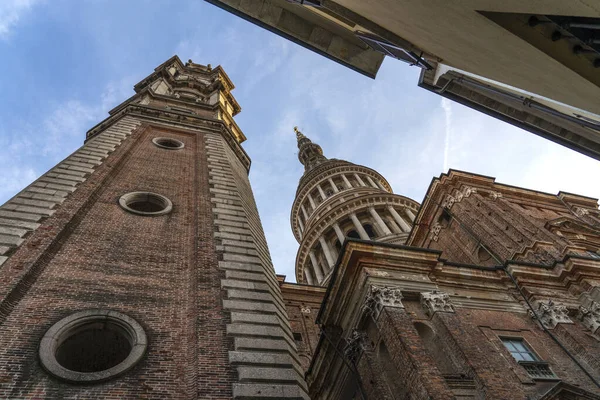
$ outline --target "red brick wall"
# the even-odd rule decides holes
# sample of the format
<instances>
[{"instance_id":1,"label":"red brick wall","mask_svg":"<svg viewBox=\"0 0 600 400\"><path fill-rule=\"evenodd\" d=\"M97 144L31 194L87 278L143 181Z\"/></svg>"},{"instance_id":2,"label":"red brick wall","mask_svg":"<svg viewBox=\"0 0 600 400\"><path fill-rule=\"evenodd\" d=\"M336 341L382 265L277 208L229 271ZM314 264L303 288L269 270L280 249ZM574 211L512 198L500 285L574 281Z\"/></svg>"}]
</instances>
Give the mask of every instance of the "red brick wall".
<instances>
[{"instance_id":1,"label":"red brick wall","mask_svg":"<svg viewBox=\"0 0 600 400\"><path fill-rule=\"evenodd\" d=\"M226 315L222 312L220 281L224 274L218 268L212 233L212 215L208 190L208 176L203 134L140 128L114 152L107 160L16 252L0 271L0 281L11 283L2 287L3 300L9 297L0 310L0 398L72 397L101 399L230 398L234 374L228 362L227 351L231 345L225 334ZM148 353L138 365L121 377L96 385L72 385L54 379L41 369L37 354L39 341L49 327L62 318L76 311L91 308L109 308L128 314L142 324L149 339ZM123 193L141 190L166 195L175 204L172 213L157 217L144 217L127 213L116 204ZM161 149L150 143L154 136L169 136L185 142L186 148L179 151Z\"/></svg>"}]
</instances>

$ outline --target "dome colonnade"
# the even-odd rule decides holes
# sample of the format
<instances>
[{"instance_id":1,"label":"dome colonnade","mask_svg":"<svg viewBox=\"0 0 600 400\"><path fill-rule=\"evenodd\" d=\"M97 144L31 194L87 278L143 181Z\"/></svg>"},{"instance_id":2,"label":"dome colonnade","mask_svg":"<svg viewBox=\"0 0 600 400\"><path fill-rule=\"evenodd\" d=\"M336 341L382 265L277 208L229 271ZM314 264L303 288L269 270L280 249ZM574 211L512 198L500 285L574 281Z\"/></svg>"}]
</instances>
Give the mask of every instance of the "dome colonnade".
<instances>
[{"instance_id":1,"label":"dome colonnade","mask_svg":"<svg viewBox=\"0 0 600 400\"><path fill-rule=\"evenodd\" d=\"M319 145L313 143L295 128L299 147L298 158L305 167L305 172L300 181L291 213L291 222L293 233L300 245L296 260L296 278L298 282L322 286L328 283L335 263L346 237L400 244L404 243L411 228L419 207L418 203L406 197L393 194L391 187L384 177L370 168L335 159L326 159Z\"/></svg>"}]
</instances>

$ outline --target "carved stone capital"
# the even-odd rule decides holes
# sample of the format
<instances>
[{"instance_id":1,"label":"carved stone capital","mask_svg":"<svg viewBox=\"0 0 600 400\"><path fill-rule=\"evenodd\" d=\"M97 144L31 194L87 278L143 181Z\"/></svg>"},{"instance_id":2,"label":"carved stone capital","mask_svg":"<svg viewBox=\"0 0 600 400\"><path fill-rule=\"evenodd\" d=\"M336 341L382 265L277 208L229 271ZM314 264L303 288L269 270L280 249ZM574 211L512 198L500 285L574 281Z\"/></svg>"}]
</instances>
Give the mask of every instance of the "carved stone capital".
<instances>
[{"instance_id":1,"label":"carved stone capital","mask_svg":"<svg viewBox=\"0 0 600 400\"><path fill-rule=\"evenodd\" d=\"M600 287L595 287L589 292L583 293L580 297L580 301L581 303L577 317L587 329L589 329L593 334L598 333L600 334Z\"/></svg>"},{"instance_id":2,"label":"carved stone capital","mask_svg":"<svg viewBox=\"0 0 600 400\"><path fill-rule=\"evenodd\" d=\"M543 302L538 302L537 316L542 324L549 329L553 329L557 324L562 323L572 324L573 323L569 317L567 307L559 303L554 303L551 299L547 303Z\"/></svg>"},{"instance_id":3,"label":"carved stone capital","mask_svg":"<svg viewBox=\"0 0 600 400\"><path fill-rule=\"evenodd\" d=\"M600 303L592 301L589 305L585 306L581 305L579 308L578 316L577 317L587 329L589 329L593 334L597 332L600 327Z\"/></svg>"},{"instance_id":4,"label":"carved stone capital","mask_svg":"<svg viewBox=\"0 0 600 400\"><path fill-rule=\"evenodd\" d=\"M402 299L402 294L400 288L390 287L384 287L372 285L366 298L363 307L363 312L368 315L371 315L376 321L384 307L403 308Z\"/></svg>"},{"instance_id":5,"label":"carved stone capital","mask_svg":"<svg viewBox=\"0 0 600 400\"><path fill-rule=\"evenodd\" d=\"M365 345L367 336L365 332L359 331L355 329L346 340L347 343L344 349L344 354L348 361L355 363L357 360L361 352L365 349Z\"/></svg>"},{"instance_id":6,"label":"carved stone capital","mask_svg":"<svg viewBox=\"0 0 600 400\"><path fill-rule=\"evenodd\" d=\"M424 292L420 294L421 300L421 304L425 311L428 316L432 316L436 312L449 312L453 313L455 310L447 293L441 292L435 290L431 292Z\"/></svg>"}]
</instances>

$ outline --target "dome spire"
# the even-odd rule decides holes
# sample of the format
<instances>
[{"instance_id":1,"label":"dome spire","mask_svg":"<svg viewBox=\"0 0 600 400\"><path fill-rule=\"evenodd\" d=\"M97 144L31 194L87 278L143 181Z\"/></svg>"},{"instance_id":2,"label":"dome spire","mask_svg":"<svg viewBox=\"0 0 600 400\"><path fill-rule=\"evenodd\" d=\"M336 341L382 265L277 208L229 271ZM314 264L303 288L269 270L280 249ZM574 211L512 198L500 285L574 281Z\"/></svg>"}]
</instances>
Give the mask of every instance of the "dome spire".
<instances>
[{"instance_id":1,"label":"dome spire","mask_svg":"<svg viewBox=\"0 0 600 400\"><path fill-rule=\"evenodd\" d=\"M294 129L297 139L298 150L299 148L298 157L299 161L305 166L305 172L311 169L317 165L323 162L328 160L323 154L322 148L318 144L314 143L308 138L295 126Z\"/></svg>"},{"instance_id":2,"label":"dome spire","mask_svg":"<svg viewBox=\"0 0 600 400\"><path fill-rule=\"evenodd\" d=\"M298 142L300 142L301 139L305 139L306 138L298 128L297 126L294 126L294 131L295 131Z\"/></svg>"}]
</instances>

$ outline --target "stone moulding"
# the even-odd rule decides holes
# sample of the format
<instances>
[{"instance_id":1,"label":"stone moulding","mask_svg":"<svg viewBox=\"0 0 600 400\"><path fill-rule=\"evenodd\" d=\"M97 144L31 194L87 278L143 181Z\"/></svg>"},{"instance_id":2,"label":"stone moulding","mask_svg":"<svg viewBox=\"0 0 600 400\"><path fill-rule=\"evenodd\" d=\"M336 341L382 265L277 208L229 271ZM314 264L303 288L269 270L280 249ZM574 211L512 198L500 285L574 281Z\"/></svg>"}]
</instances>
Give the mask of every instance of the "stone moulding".
<instances>
[{"instance_id":1,"label":"stone moulding","mask_svg":"<svg viewBox=\"0 0 600 400\"><path fill-rule=\"evenodd\" d=\"M46 333L42 339L39 348L40 361L44 369L54 376L66 381L82 383L90 383L101 382L121 375L135 366L141 359L145 353L148 344L147 337L141 325L131 317L113 310L92 309L77 312L62 319L53 325ZM81 372L69 370L58 363L56 356L57 351L61 343L72 335L77 333L87 325L99 322L103 324L110 323L116 325L126 334L131 346L131 350L128 356L120 363L108 369L95 372Z\"/></svg>"},{"instance_id":2,"label":"stone moulding","mask_svg":"<svg viewBox=\"0 0 600 400\"><path fill-rule=\"evenodd\" d=\"M454 313L455 311L453 304L452 304L449 296L447 293L441 292L435 290L431 292L424 292L420 294L421 304L425 311L427 315L431 317L437 312L443 312Z\"/></svg>"}]
</instances>

